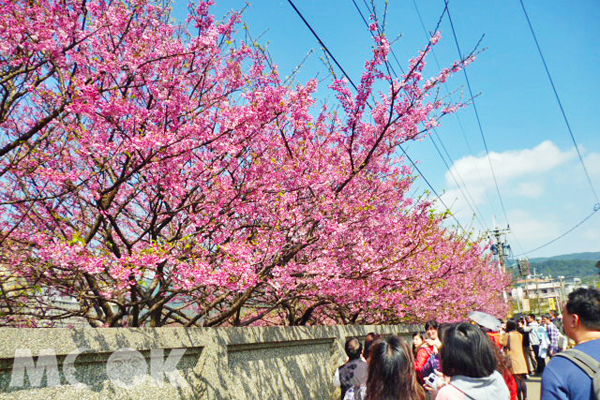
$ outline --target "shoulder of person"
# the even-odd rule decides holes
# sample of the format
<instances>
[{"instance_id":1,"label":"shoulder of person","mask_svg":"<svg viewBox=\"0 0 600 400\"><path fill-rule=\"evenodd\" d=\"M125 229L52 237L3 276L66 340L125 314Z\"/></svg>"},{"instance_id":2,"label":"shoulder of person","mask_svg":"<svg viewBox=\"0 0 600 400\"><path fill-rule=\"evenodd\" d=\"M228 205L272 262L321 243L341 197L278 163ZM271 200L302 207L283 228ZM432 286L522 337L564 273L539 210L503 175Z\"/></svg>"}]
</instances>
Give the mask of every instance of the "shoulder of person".
<instances>
[{"instance_id":1,"label":"shoulder of person","mask_svg":"<svg viewBox=\"0 0 600 400\"><path fill-rule=\"evenodd\" d=\"M553 357L545 368L542 377L542 398L546 400L568 400L567 394L568 381L565 380L565 371L568 371L571 367L578 368L568 360L562 357Z\"/></svg>"},{"instance_id":2,"label":"shoulder of person","mask_svg":"<svg viewBox=\"0 0 600 400\"><path fill-rule=\"evenodd\" d=\"M584 342L576 345L574 348L583 352L595 358L599 361L600 361L600 338Z\"/></svg>"},{"instance_id":3,"label":"shoulder of person","mask_svg":"<svg viewBox=\"0 0 600 400\"><path fill-rule=\"evenodd\" d=\"M449 384L442 387L437 393L435 400L461 400L465 399L464 393L454 386Z\"/></svg>"}]
</instances>

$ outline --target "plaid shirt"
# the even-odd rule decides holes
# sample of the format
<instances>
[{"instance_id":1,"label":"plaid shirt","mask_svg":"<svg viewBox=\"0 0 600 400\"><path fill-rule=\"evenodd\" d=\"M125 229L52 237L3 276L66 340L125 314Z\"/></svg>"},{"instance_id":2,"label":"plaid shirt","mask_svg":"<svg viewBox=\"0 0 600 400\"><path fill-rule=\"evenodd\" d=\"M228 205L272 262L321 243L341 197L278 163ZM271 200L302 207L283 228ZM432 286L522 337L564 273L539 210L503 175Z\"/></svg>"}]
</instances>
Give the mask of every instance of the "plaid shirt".
<instances>
[{"instance_id":1,"label":"plaid shirt","mask_svg":"<svg viewBox=\"0 0 600 400\"><path fill-rule=\"evenodd\" d=\"M559 350L558 342L560 334L557 328L553 323L550 323L544 327L546 328L550 341L549 351L550 355L552 355L558 352Z\"/></svg>"}]
</instances>

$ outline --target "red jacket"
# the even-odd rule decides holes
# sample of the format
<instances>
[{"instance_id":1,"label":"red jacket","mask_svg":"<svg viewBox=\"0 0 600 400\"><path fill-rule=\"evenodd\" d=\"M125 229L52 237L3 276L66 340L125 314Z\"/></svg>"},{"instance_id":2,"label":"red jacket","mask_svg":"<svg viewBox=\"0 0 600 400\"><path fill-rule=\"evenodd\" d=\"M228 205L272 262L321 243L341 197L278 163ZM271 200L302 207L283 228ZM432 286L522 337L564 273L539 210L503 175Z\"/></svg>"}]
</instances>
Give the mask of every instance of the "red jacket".
<instances>
[{"instance_id":1,"label":"red jacket","mask_svg":"<svg viewBox=\"0 0 600 400\"><path fill-rule=\"evenodd\" d=\"M421 346L417 351L415 362L415 368L419 381L422 382L424 377L422 376L422 372L427 362L430 357L434 352L434 346Z\"/></svg>"},{"instance_id":2,"label":"red jacket","mask_svg":"<svg viewBox=\"0 0 600 400\"><path fill-rule=\"evenodd\" d=\"M505 371L503 375L503 377L509 390L511 396L511 400L518 400L518 389L516 381L514 377L510 371Z\"/></svg>"},{"instance_id":3,"label":"red jacket","mask_svg":"<svg viewBox=\"0 0 600 400\"><path fill-rule=\"evenodd\" d=\"M498 348L502 349L503 346L500 343L500 333L498 332L494 332L488 331L490 332L486 332L487 334L498 347Z\"/></svg>"}]
</instances>

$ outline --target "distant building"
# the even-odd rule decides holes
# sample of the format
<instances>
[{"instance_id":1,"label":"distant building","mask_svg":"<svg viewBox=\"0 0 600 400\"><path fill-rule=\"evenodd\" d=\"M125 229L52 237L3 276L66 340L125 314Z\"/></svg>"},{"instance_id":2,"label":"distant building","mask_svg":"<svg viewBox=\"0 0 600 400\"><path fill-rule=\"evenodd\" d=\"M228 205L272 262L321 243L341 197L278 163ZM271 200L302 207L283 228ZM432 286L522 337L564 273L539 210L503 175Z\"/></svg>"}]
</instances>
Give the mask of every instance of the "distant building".
<instances>
[{"instance_id":1,"label":"distant building","mask_svg":"<svg viewBox=\"0 0 600 400\"><path fill-rule=\"evenodd\" d=\"M550 276L542 276L535 274L521 279L517 280L511 292L512 301L514 306L513 309L515 313L530 314L528 313L541 314L553 310L557 311L560 313L569 293L582 286L582 282L580 278L565 279L562 275L555 279Z\"/></svg>"}]
</instances>

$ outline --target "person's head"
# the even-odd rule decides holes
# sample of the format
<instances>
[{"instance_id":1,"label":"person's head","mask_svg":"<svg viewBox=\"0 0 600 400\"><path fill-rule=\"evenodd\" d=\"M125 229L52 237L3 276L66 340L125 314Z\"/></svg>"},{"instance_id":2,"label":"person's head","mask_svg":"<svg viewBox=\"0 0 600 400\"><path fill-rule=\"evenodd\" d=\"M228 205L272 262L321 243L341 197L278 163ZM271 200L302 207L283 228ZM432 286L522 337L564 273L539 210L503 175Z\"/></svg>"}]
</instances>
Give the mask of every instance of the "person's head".
<instances>
[{"instance_id":1,"label":"person's head","mask_svg":"<svg viewBox=\"0 0 600 400\"><path fill-rule=\"evenodd\" d=\"M548 313L544 313L546 314L543 314L541 318L542 318L542 323L545 325L547 325L551 323L552 322L552 318L550 314Z\"/></svg>"},{"instance_id":2,"label":"person's head","mask_svg":"<svg viewBox=\"0 0 600 400\"><path fill-rule=\"evenodd\" d=\"M506 332L508 332L515 331L517 328L517 324L514 320L510 319L506 322L506 329L505 327Z\"/></svg>"},{"instance_id":3,"label":"person's head","mask_svg":"<svg viewBox=\"0 0 600 400\"><path fill-rule=\"evenodd\" d=\"M413 355L416 356L419 349L423 344L427 338L427 332L415 332L413 335L412 341L413 345L412 344L413 351Z\"/></svg>"},{"instance_id":4,"label":"person's head","mask_svg":"<svg viewBox=\"0 0 600 400\"><path fill-rule=\"evenodd\" d=\"M425 325L425 330L427 334L430 339L438 339L438 334L439 324L435 321L427 321Z\"/></svg>"},{"instance_id":5,"label":"person's head","mask_svg":"<svg viewBox=\"0 0 600 400\"><path fill-rule=\"evenodd\" d=\"M527 317L527 321L528 323L535 322L536 320L536 316L533 314L529 314Z\"/></svg>"},{"instance_id":6,"label":"person's head","mask_svg":"<svg viewBox=\"0 0 600 400\"><path fill-rule=\"evenodd\" d=\"M423 344L425 339L426 339L426 332L417 332L413 334L412 338L413 352L417 352L415 351Z\"/></svg>"},{"instance_id":7,"label":"person's head","mask_svg":"<svg viewBox=\"0 0 600 400\"><path fill-rule=\"evenodd\" d=\"M570 293L566 304L563 311L563 329L568 336L577 342L588 339L592 336L596 336L600 337L600 290L593 288L582 288Z\"/></svg>"},{"instance_id":8,"label":"person's head","mask_svg":"<svg viewBox=\"0 0 600 400\"><path fill-rule=\"evenodd\" d=\"M494 350L491 342L485 334L477 327L468 323L459 323L451 326L445 330L444 339L444 345L440 351L442 372L447 376L462 375L477 378L488 376L494 372L497 363Z\"/></svg>"},{"instance_id":9,"label":"person's head","mask_svg":"<svg viewBox=\"0 0 600 400\"><path fill-rule=\"evenodd\" d=\"M359 359L362 353L362 345L360 341L356 338L352 337L346 340L345 345L345 351L350 361L351 360Z\"/></svg>"},{"instance_id":10,"label":"person's head","mask_svg":"<svg viewBox=\"0 0 600 400\"><path fill-rule=\"evenodd\" d=\"M369 354L371 346L375 340L376 340L382 337L380 336L382 335L371 332L366 335L365 339L365 343L363 352L363 356L367 361L369 358Z\"/></svg>"},{"instance_id":11,"label":"person's head","mask_svg":"<svg viewBox=\"0 0 600 400\"><path fill-rule=\"evenodd\" d=\"M368 372L367 389L367 400L395 400L399 399L416 400L425 400L425 393L422 387L418 383L414 366L414 359L408 345L400 338L396 336L391 336L385 338L376 340L371 347Z\"/></svg>"}]
</instances>

